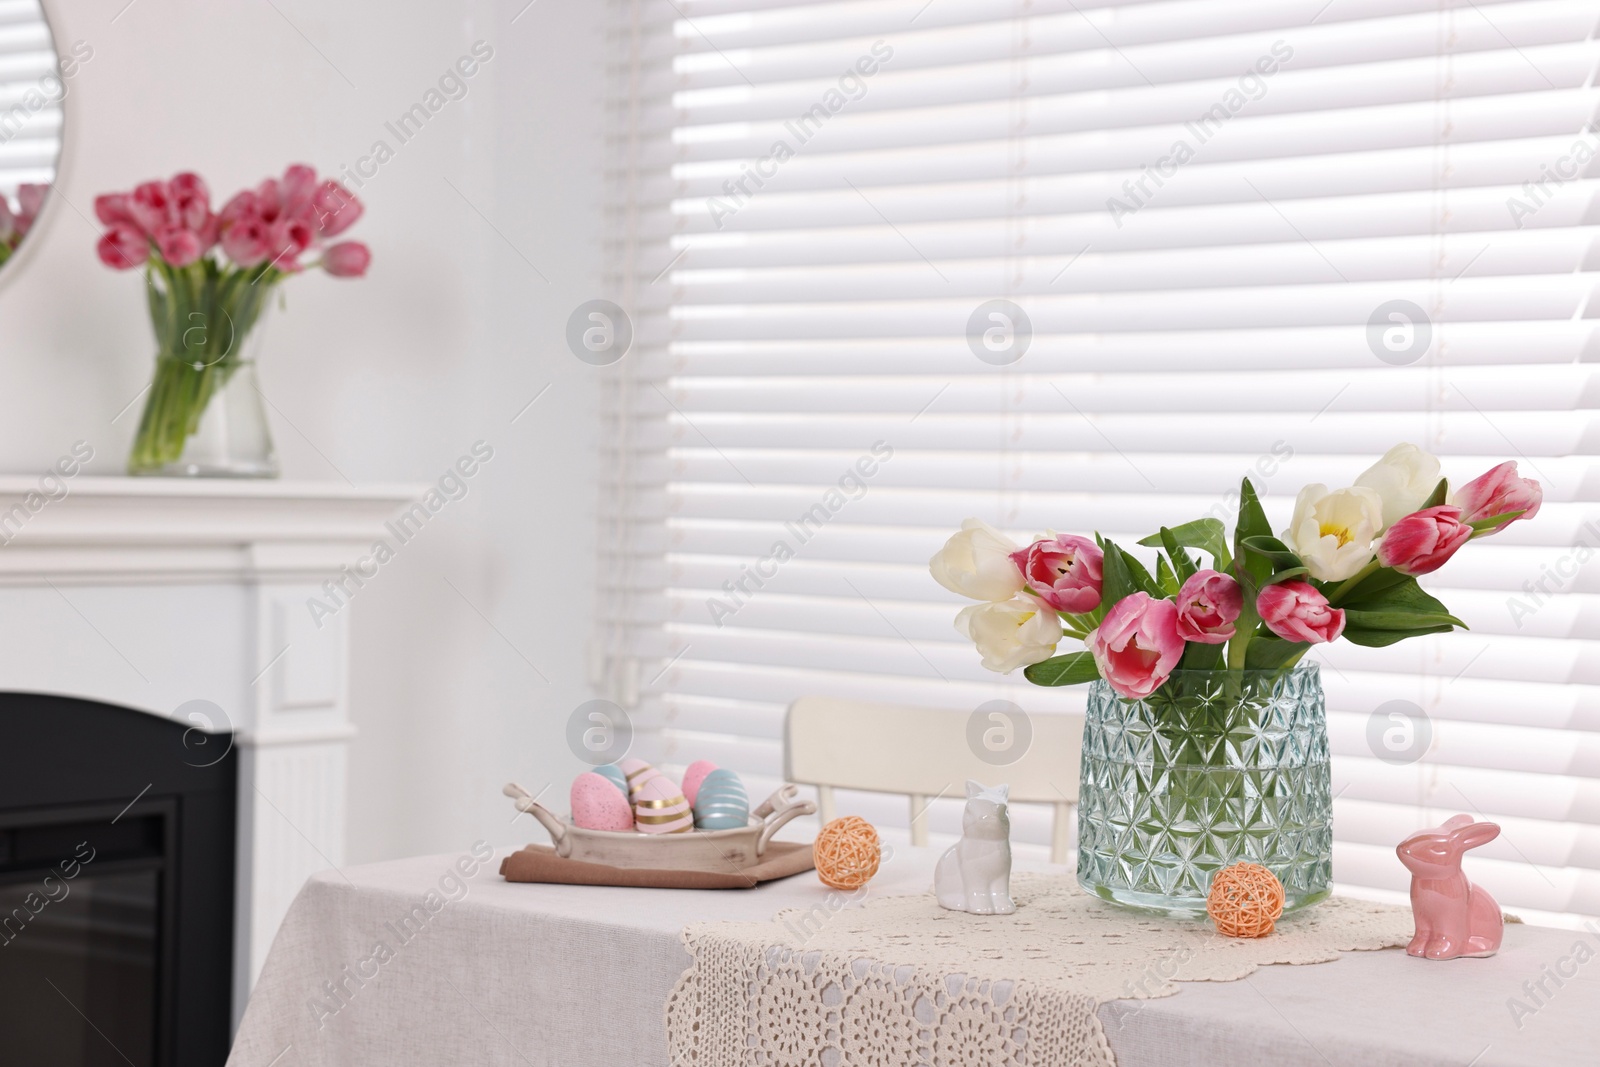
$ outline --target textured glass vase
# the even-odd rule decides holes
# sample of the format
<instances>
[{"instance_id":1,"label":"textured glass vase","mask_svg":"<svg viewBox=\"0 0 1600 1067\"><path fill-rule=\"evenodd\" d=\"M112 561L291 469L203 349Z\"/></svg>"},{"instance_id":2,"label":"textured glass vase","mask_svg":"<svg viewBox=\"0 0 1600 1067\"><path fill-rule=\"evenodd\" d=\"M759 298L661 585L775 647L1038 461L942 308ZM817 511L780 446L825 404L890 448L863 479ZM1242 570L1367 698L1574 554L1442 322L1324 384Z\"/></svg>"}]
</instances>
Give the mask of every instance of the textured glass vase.
<instances>
[{"instance_id":1,"label":"textured glass vase","mask_svg":"<svg viewBox=\"0 0 1600 1067\"><path fill-rule=\"evenodd\" d=\"M1179 671L1144 701L1122 699L1101 679L1091 684L1084 736L1079 813L1078 881L1085 891L1122 904L1177 915L1202 916L1213 873L1239 860L1257 863L1273 871L1285 887L1287 912L1327 897L1331 878L1331 789L1324 698L1317 666L1304 664L1285 671Z\"/></svg>"}]
</instances>

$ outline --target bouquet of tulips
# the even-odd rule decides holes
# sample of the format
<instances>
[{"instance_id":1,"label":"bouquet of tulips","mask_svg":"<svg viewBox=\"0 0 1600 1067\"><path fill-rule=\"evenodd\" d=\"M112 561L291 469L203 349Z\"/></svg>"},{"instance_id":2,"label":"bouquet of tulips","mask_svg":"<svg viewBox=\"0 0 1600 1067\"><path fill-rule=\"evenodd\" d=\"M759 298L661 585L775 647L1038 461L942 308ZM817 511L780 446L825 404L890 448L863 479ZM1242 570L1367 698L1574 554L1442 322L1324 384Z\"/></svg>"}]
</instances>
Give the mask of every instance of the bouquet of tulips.
<instances>
[{"instance_id":1,"label":"bouquet of tulips","mask_svg":"<svg viewBox=\"0 0 1600 1067\"><path fill-rule=\"evenodd\" d=\"M40 184L23 183L18 187L15 206L0 193L0 264L7 262L31 228L42 206L49 186Z\"/></svg>"},{"instance_id":2,"label":"bouquet of tulips","mask_svg":"<svg viewBox=\"0 0 1600 1067\"><path fill-rule=\"evenodd\" d=\"M94 212L107 229L96 246L101 262L118 270L146 267L149 308L158 345L157 369L130 460L131 470L157 469L178 459L213 395L225 385L240 360L240 346L255 327L277 283L309 267L319 267L335 277L362 277L372 258L366 245L356 241L329 242L360 219L364 205L346 188L334 180L319 180L314 168L299 164L288 167L281 179L270 178L233 196L219 211L213 211L207 185L199 175L185 171L166 181L146 181L129 192L97 196Z\"/></svg>"},{"instance_id":3,"label":"bouquet of tulips","mask_svg":"<svg viewBox=\"0 0 1600 1067\"><path fill-rule=\"evenodd\" d=\"M978 519L969 519L929 563L932 576L947 589L980 602L959 612L955 628L976 643L984 667L1004 674L1023 666L1031 683L1056 687L1103 678L1120 697L1143 700L1178 670L1287 670L1313 646L1341 638L1372 648L1465 625L1415 580L1443 566L1467 541L1499 532L1508 522L1536 515L1543 499L1540 483L1519 476L1515 462L1505 462L1451 492L1437 459L1411 444L1397 445L1346 489L1309 484L1299 492L1289 527L1274 537L1253 485L1245 477L1231 544L1220 519L1204 518L1163 529L1138 543L1155 550L1155 572L1106 538L1057 533L1022 548ZM1086 650L1055 654L1064 635L1082 641Z\"/></svg>"},{"instance_id":4,"label":"bouquet of tulips","mask_svg":"<svg viewBox=\"0 0 1600 1067\"><path fill-rule=\"evenodd\" d=\"M102 262L115 269L131 269L148 263L161 282L176 283L243 276L252 282L274 283L305 268L300 258L309 253L320 253L315 265L338 277L364 275L371 258L368 248L359 242L326 243L345 231L363 215L363 205L347 188L333 180L320 181L312 167L298 163L287 168L281 180L269 178L236 194L217 213L212 210L208 185L193 172L180 173L167 182L152 180L140 184L129 193L104 194L95 199L95 214L107 228L96 249Z\"/></svg>"}]
</instances>

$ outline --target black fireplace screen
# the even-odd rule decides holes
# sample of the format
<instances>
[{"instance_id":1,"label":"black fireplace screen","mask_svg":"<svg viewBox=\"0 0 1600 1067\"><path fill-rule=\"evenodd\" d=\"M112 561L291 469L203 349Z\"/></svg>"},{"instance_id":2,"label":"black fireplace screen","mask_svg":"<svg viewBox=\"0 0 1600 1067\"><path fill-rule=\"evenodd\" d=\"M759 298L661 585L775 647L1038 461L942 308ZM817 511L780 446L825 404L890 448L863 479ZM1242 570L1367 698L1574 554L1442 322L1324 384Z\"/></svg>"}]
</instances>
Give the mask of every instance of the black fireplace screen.
<instances>
[{"instance_id":1,"label":"black fireplace screen","mask_svg":"<svg viewBox=\"0 0 1600 1067\"><path fill-rule=\"evenodd\" d=\"M137 712L65 698L0 693L0 828L0 1004L7 1021L0 1036L0 1063L76 1067L195 1067L221 1064L227 1053L231 975L235 759L224 736L203 747L205 760L197 760L189 726Z\"/></svg>"}]
</instances>

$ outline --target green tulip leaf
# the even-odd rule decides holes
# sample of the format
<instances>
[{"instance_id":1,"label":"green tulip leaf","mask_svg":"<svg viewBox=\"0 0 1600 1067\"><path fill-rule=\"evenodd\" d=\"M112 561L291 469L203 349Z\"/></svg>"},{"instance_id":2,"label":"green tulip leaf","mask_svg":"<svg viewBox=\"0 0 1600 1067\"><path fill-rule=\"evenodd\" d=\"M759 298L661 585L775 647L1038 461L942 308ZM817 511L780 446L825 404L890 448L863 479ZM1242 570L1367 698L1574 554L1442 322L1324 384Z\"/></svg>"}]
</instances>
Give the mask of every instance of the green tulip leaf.
<instances>
[{"instance_id":1,"label":"green tulip leaf","mask_svg":"<svg viewBox=\"0 0 1600 1067\"><path fill-rule=\"evenodd\" d=\"M1142 591L1159 598L1163 595L1159 587L1144 566L1136 559L1126 553L1113 542L1106 540L1102 544L1104 555L1102 608L1107 609L1134 592Z\"/></svg>"},{"instance_id":2,"label":"green tulip leaf","mask_svg":"<svg viewBox=\"0 0 1600 1067\"><path fill-rule=\"evenodd\" d=\"M1029 682L1042 686L1062 686L1078 684L1091 681L1100 676L1091 654L1087 650L1056 656L1025 668L1024 674Z\"/></svg>"},{"instance_id":3,"label":"green tulip leaf","mask_svg":"<svg viewBox=\"0 0 1600 1067\"><path fill-rule=\"evenodd\" d=\"M1441 478L1430 495L1419 510L1424 510L1445 504L1448 494L1448 484L1446 479Z\"/></svg>"},{"instance_id":4,"label":"green tulip leaf","mask_svg":"<svg viewBox=\"0 0 1600 1067\"><path fill-rule=\"evenodd\" d=\"M1277 537L1271 536L1253 536L1243 540L1243 546L1246 552L1266 559L1272 564L1274 571L1284 568L1299 568L1304 570L1303 560Z\"/></svg>"},{"instance_id":5,"label":"green tulip leaf","mask_svg":"<svg viewBox=\"0 0 1600 1067\"><path fill-rule=\"evenodd\" d=\"M1251 538L1272 536L1270 526L1253 484L1247 475L1241 482L1239 512L1234 538L1234 556L1238 558L1244 555L1244 543Z\"/></svg>"},{"instance_id":6,"label":"green tulip leaf","mask_svg":"<svg viewBox=\"0 0 1600 1067\"><path fill-rule=\"evenodd\" d=\"M1158 555L1156 581L1164 596L1176 597L1180 589L1180 584L1174 571L1164 555Z\"/></svg>"},{"instance_id":7,"label":"green tulip leaf","mask_svg":"<svg viewBox=\"0 0 1600 1067\"><path fill-rule=\"evenodd\" d=\"M1448 624L1426 627L1410 630L1370 630L1347 624L1342 637L1354 644L1365 647L1384 647L1411 638L1428 634L1451 632L1454 627Z\"/></svg>"},{"instance_id":8,"label":"green tulip leaf","mask_svg":"<svg viewBox=\"0 0 1600 1067\"><path fill-rule=\"evenodd\" d=\"M1524 514L1524 510L1518 510L1486 518L1473 520L1467 523L1474 531L1473 537L1483 536L1515 520Z\"/></svg>"},{"instance_id":9,"label":"green tulip leaf","mask_svg":"<svg viewBox=\"0 0 1600 1067\"><path fill-rule=\"evenodd\" d=\"M1180 585L1197 572L1198 568L1172 530L1163 526L1158 534L1161 545L1172 562L1176 577Z\"/></svg>"},{"instance_id":10,"label":"green tulip leaf","mask_svg":"<svg viewBox=\"0 0 1600 1067\"><path fill-rule=\"evenodd\" d=\"M1142 539L1138 542L1141 546L1161 548L1165 546L1164 534L1170 533L1175 544L1182 547L1197 549L1207 553L1213 558L1215 569L1226 571L1231 565L1232 560L1227 547L1225 527L1221 520L1214 518L1203 518L1184 523L1163 532Z\"/></svg>"},{"instance_id":11,"label":"green tulip leaf","mask_svg":"<svg viewBox=\"0 0 1600 1067\"><path fill-rule=\"evenodd\" d=\"M1287 641L1269 632L1258 634L1249 644L1244 664L1247 669L1272 670L1286 666L1296 661L1311 648L1308 643Z\"/></svg>"}]
</instances>

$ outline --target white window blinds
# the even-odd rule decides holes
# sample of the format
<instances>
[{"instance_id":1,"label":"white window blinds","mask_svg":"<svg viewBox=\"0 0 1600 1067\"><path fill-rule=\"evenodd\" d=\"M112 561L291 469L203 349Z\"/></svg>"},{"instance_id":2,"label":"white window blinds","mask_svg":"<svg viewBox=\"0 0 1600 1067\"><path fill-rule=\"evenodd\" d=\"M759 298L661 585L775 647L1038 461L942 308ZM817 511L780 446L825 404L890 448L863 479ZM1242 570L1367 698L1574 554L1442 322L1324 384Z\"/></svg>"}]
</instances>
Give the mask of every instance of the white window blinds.
<instances>
[{"instance_id":1,"label":"white window blinds","mask_svg":"<svg viewBox=\"0 0 1600 1067\"><path fill-rule=\"evenodd\" d=\"M1469 548L1426 584L1473 628L1377 650L1339 645L1324 657L1335 765L1335 880L1380 895L1407 886L1392 848L1409 830L1463 810L1501 821L1503 837L1475 854L1476 871L1506 905L1538 919L1600 914L1600 568L1597 314L1597 6L1588 0L1175 0L1171 2L900 0L802 4L759 0L618 0L616 26L618 139L612 176L615 289L635 320L635 347L611 373L601 667L668 763L706 757L763 781L780 775L782 710L797 695L821 693L969 708L1002 695L1037 713L1082 707L1083 689L1043 690L988 674L950 624L958 604L927 576L926 560L968 514L1028 539L1050 528L1133 540L1166 524L1228 509L1241 474L1253 471L1280 528L1302 483L1346 484L1392 443L1408 439L1440 455L1456 484L1509 457L1546 487L1542 515ZM1409 763L1382 740L1392 701L1406 701L1426 754ZM1022 309L1015 336L982 337L994 299ZM1045 840L1046 823L1022 820L1019 833Z\"/></svg>"},{"instance_id":2,"label":"white window blinds","mask_svg":"<svg viewBox=\"0 0 1600 1067\"><path fill-rule=\"evenodd\" d=\"M54 179L62 128L62 105L68 87L60 75L50 31L37 0L0 0L0 191L15 209L17 188L22 183L48 184Z\"/></svg>"}]
</instances>

